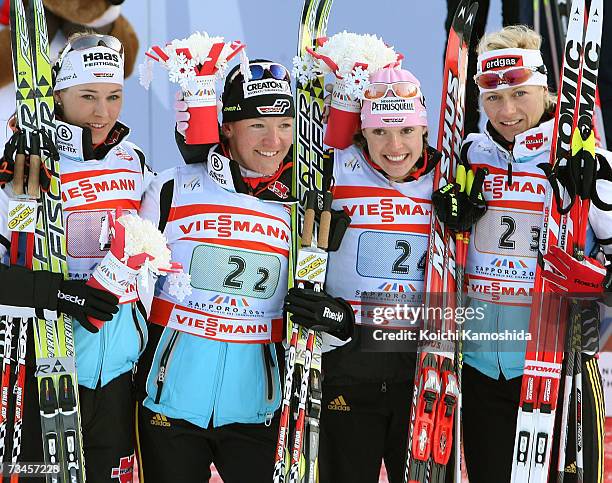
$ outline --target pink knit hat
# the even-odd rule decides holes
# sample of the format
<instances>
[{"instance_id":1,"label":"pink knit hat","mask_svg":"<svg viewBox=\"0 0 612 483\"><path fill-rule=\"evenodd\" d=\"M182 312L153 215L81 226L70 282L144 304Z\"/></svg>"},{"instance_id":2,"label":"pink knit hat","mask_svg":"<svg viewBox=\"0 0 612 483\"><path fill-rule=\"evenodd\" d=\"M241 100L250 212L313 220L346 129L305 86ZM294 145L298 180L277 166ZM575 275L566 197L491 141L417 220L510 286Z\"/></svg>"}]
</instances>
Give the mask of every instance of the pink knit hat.
<instances>
[{"instance_id":1,"label":"pink knit hat","mask_svg":"<svg viewBox=\"0 0 612 483\"><path fill-rule=\"evenodd\" d=\"M389 67L381 70L373 74L370 78L371 85L365 93L365 97L361 110L361 128L402 127L411 126L427 126L427 114L418 79L408 70Z\"/></svg>"}]
</instances>

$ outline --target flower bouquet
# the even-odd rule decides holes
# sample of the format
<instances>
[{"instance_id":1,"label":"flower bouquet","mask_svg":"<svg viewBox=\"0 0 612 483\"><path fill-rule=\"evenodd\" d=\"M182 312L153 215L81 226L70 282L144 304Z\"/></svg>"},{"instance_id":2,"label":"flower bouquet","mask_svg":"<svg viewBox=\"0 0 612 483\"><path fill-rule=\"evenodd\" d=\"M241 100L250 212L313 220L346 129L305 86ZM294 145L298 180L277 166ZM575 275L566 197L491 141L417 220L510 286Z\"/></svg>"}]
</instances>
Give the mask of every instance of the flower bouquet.
<instances>
[{"instance_id":1,"label":"flower bouquet","mask_svg":"<svg viewBox=\"0 0 612 483\"><path fill-rule=\"evenodd\" d=\"M186 144L210 144L219 142L215 81L223 77L228 66L228 62L240 52L244 55L245 44L239 41L227 42L221 37L211 37L205 32L196 32L187 38L173 41L163 47L153 46L146 52L147 60L140 67L140 82L147 90L152 79L153 61L159 62L168 72L169 81L180 84L190 116L186 137Z\"/></svg>"},{"instance_id":2,"label":"flower bouquet","mask_svg":"<svg viewBox=\"0 0 612 483\"><path fill-rule=\"evenodd\" d=\"M107 247L110 240L110 250L103 259L95 268L87 284L96 288L108 291L116 295L119 299L120 304L129 303L135 301L139 298L137 288L138 279L142 279L142 285L146 286L150 273L157 275L177 274L170 283L170 292L181 300L190 293L190 288L189 280L184 279L190 275L182 273L182 265L171 261L171 253L165 237L149 220L145 220L134 214L125 214L118 208L114 216L109 212L103 220L100 241L101 247ZM90 322L99 330L104 322L89 317Z\"/></svg>"},{"instance_id":3,"label":"flower bouquet","mask_svg":"<svg viewBox=\"0 0 612 483\"><path fill-rule=\"evenodd\" d=\"M359 125L361 101L369 84L369 76L385 67L399 65L403 56L398 54L375 35L359 34L344 31L327 38L318 38L316 49L306 48L308 55L294 58L293 62L294 66L293 73L299 82L304 85L319 75L334 74L336 78L333 87L329 117L324 141L328 146L343 149L351 145L352 137Z\"/></svg>"}]
</instances>

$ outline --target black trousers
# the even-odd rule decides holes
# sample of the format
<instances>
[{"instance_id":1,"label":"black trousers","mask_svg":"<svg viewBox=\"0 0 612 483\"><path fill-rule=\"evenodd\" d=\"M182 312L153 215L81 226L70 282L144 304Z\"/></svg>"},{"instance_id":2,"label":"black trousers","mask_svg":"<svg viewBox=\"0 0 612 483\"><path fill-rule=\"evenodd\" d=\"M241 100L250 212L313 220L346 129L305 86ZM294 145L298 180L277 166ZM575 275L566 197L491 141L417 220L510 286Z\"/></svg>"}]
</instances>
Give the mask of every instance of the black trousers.
<instances>
[{"instance_id":1,"label":"black trousers","mask_svg":"<svg viewBox=\"0 0 612 483\"><path fill-rule=\"evenodd\" d=\"M463 432L465 457L470 483L509 482L512 468L517 412L520 400L521 384L522 377L507 380L502 377L498 380L492 379L466 364L463 368L462 382L463 404ZM599 483L603 482L603 462L605 412L602 385L596 358L583 356L583 394L582 398L584 454L584 482ZM566 472L564 481L576 481L574 441L574 418L570 418L567 451L565 463ZM559 403L557 409L551 463L551 481L556 481L557 462L561 408ZM563 384L559 389L560 398L563 393ZM570 414L574 414L572 405Z\"/></svg>"},{"instance_id":2,"label":"black trousers","mask_svg":"<svg viewBox=\"0 0 612 483\"><path fill-rule=\"evenodd\" d=\"M138 409L138 437L140 476L141 483L171 483L178 482L201 483L209 481L210 475L210 464L214 463L224 483L271 483L273 475L274 457L278 433L278 415L272 421L272 425L258 424L234 424L208 429L201 428L181 419L173 419L152 411L139 404Z\"/></svg>"},{"instance_id":3,"label":"black trousers","mask_svg":"<svg viewBox=\"0 0 612 483\"><path fill-rule=\"evenodd\" d=\"M321 415L319 465L320 483L378 483L381 464L384 459L390 483L402 482L406 451L412 398L414 383L410 381L389 383L367 383L348 385L323 385L323 399Z\"/></svg>"},{"instance_id":4,"label":"black trousers","mask_svg":"<svg viewBox=\"0 0 612 483\"><path fill-rule=\"evenodd\" d=\"M90 390L79 385L80 406L86 473L87 482L130 482L133 471L135 439L134 434L135 425L132 374L128 372L115 379L105 386ZM35 377L28 371L24 401L23 436L20 461L27 462L40 462L44 460L42 445L37 384ZM42 478L32 481L44 481Z\"/></svg>"}]
</instances>

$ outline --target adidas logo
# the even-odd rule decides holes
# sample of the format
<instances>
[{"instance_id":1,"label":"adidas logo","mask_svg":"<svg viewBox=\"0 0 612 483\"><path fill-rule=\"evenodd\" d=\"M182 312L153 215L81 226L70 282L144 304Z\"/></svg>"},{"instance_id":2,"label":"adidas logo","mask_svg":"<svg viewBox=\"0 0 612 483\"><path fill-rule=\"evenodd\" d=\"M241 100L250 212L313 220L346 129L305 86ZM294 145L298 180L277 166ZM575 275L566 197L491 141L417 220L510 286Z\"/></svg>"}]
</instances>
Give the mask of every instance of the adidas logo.
<instances>
[{"instance_id":1,"label":"adidas logo","mask_svg":"<svg viewBox=\"0 0 612 483\"><path fill-rule=\"evenodd\" d=\"M340 395L328 404L328 409L332 410L343 411L347 411L347 412L351 410L350 406L347 404L343 396L341 395Z\"/></svg>"},{"instance_id":2,"label":"adidas logo","mask_svg":"<svg viewBox=\"0 0 612 483\"><path fill-rule=\"evenodd\" d=\"M165 427L170 427L171 423L167 420L166 416L163 415L159 413L157 413L151 418L150 423L151 425Z\"/></svg>"},{"instance_id":3,"label":"adidas logo","mask_svg":"<svg viewBox=\"0 0 612 483\"><path fill-rule=\"evenodd\" d=\"M565 473L574 474L576 474L577 469L575 461L565 466Z\"/></svg>"}]
</instances>

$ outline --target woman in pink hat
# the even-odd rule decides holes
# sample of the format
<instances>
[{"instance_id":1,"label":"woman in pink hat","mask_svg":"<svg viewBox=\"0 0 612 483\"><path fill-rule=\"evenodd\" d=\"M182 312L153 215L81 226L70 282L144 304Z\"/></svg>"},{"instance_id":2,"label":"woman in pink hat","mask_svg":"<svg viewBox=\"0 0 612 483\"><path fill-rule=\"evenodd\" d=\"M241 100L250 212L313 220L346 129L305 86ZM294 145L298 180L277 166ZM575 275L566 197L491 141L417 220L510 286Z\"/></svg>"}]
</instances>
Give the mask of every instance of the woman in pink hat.
<instances>
[{"instance_id":1,"label":"woman in pink hat","mask_svg":"<svg viewBox=\"0 0 612 483\"><path fill-rule=\"evenodd\" d=\"M303 326L324 330L323 385L319 462L320 482L377 482L383 459L391 482L402 481L414 382L416 356L414 349L406 351L406 341L397 342L403 352L390 352L393 342L383 340L380 322L364 307L363 292L375 292L392 304L417 305L424 288L425 261L428 244L434 169L441 155L427 143L427 112L418 80L409 70L386 68L372 75L361 111L361 130L354 136L354 144L346 149L331 151L327 160L333 179L333 210L342 210L352 219L338 246L331 248L325 292L318 293L305 289L292 288L285 300L285 308L293 314L292 320Z\"/></svg>"}]
</instances>

